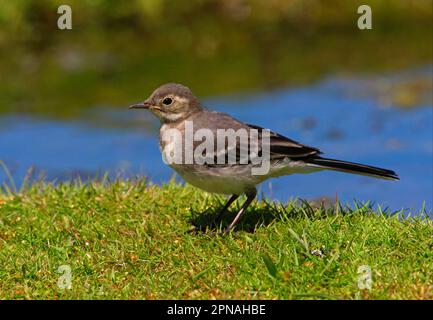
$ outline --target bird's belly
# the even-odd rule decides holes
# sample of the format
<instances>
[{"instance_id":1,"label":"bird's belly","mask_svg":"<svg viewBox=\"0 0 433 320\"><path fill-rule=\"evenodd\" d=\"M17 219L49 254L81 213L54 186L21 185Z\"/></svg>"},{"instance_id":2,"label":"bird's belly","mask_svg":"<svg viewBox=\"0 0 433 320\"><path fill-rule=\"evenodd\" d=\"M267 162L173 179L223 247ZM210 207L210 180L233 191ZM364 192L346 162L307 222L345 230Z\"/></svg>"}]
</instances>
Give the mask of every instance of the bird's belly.
<instances>
[{"instance_id":1,"label":"bird's belly","mask_svg":"<svg viewBox=\"0 0 433 320\"><path fill-rule=\"evenodd\" d=\"M281 161L273 162L270 171L264 175L252 175L251 166L249 165L220 167L216 166L212 167L203 165L179 165L173 164L169 165L188 183L208 192L224 194L236 194L240 195L254 189L256 185L270 178L276 178L282 176L298 173L309 173L322 170L321 168L310 167L301 161L294 161L287 158Z\"/></svg>"},{"instance_id":2,"label":"bird's belly","mask_svg":"<svg viewBox=\"0 0 433 320\"><path fill-rule=\"evenodd\" d=\"M254 189L256 184L260 182L255 177L251 175L251 169L246 166L243 168L239 168L235 169L230 167L209 167L196 165L190 166L180 165L182 166L174 165L170 165L186 182L207 192L223 194L236 194L240 195Z\"/></svg>"}]
</instances>

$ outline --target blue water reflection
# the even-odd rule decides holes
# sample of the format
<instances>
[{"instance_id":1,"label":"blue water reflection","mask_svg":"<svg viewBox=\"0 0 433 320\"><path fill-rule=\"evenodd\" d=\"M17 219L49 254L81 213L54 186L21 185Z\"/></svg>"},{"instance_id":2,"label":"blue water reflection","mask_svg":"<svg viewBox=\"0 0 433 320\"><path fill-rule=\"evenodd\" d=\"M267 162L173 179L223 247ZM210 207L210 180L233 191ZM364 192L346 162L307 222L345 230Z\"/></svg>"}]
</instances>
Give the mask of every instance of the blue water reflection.
<instances>
[{"instance_id":1,"label":"blue water reflection","mask_svg":"<svg viewBox=\"0 0 433 320\"><path fill-rule=\"evenodd\" d=\"M433 178L432 103L406 109L384 106L374 95L352 94L364 89L365 84L341 79L329 79L316 85L260 94L247 94L207 99L204 103L213 109L229 113L243 121L271 128L300 142L320 148L328 156L393 169L400 175L401 181L395 182L333 172L322 172L310 175L294 175L272 180L271 185L266 181L260 189L270 198L284 201L296 197L312 199L324 196L335 197L344 202L371 200L395 210L402 208L420 210L425 200L428 211L432 210ZM158 184L171 178L174 173L162 163L157 142L158 122L149 113L104 107L99 107L83 116L83 121L65 122L20 115L0 116L0 158L10 170L17 184L22 181L31 167L44 172L48 180L64 180L79 176L85 178L100 175L107 171L113 173L122 172L126 175L145 175ZM0 169L0 183L6 180L6 174Z\"/></svg>"}]
</instances>

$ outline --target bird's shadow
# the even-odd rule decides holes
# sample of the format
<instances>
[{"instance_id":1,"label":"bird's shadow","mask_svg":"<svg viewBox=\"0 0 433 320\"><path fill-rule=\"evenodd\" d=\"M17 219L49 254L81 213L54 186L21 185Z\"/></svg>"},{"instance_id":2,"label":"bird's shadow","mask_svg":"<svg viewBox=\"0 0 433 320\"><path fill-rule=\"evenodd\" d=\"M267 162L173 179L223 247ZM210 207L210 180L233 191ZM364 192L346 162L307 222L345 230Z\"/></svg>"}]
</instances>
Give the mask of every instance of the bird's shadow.
<instances>
[{"instance_id":1,"label":"bird's shadow","mask_svg":"<svg viewBox=\"0 0 433 320\"><path fill-rule=\"evenodd\" d=\"M250 206L235 227L235 231L244 231L249 233L253 233L260 227L267 226L277 221L299 217L319 218L335 214L334 207L321 207L319 211L317 206L299 198L296 205L286 206L281 203L262 200L263 204L259 206L254 205ZM233 221L243 202L238 200L223 215L220 221L216 221L217 214L225 207L222 202L217 206L210 207L203 212L192 208L189 221L194 228L189 232L200 234L221 234L229 224ZM318 212L321 214L318 216Z\"/></svg>"}]
</instances>

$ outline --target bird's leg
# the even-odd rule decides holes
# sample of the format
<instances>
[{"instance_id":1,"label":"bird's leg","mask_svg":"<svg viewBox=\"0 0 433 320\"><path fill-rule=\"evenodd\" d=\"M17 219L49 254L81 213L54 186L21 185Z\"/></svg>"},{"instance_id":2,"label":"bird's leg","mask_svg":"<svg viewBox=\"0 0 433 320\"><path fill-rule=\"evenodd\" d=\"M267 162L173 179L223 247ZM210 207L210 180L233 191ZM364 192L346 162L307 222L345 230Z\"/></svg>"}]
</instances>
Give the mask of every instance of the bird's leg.
<instances>
[{"instance_id":1,"label":"bird's leg","mask_svg":"<svg viewBox=\"0 0 433 320\"><path fill-rule=\"evenodd\" d=\"M228 201L226 203L223 208L217 215L214 221L216 223L218 223L221 219L223 215L228 209L231 205L239 196L240 195L232 195Z\"/></svg>"},{"instance_id":2,"label":"bird's leg","mask_svg":"<svg viewBox=\"0 0 433 320\"><path fill-rule=\"evenodd\" d=\"M247 199L240 210L239 211L234 219L231 223L227 228L224 233L226 234L230 233L230 232L238 222L248 207L255 198L257 193L258 192L254 189L255 190L247 194Z\"/></svg>"}]
</instances>

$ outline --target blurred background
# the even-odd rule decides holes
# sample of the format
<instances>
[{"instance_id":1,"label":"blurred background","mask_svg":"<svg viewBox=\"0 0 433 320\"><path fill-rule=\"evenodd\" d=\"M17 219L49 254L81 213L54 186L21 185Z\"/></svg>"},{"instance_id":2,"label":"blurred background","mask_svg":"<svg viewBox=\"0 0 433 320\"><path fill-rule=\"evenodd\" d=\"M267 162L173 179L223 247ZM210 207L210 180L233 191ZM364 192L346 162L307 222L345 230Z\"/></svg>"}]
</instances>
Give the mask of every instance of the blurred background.
<instances>
[{"instance_id":1,"label":"blurred background","mask_svg":"<svg viewBox=\"0 0 433 320\"><path fill-rule=\"evenodd\" d=\"M0 0L0 161L0 184L21 185L25 179L68 180L79 177L85 180L100 177L108 171L112 177L146 176L155 183L167 182L174 173L161 162L157 139L159 123L150 113L127 110L128 105L143 100L158 86L166 82L178 82L189 86L209 108L230 113L241 120L271 128L300 142L318 147L329 156L393 169L401 175L401 182L384 181L337 173L320 173L312 175L284 177L262 185L261 190L268 198L284 201L296 197L312 200L326 198L350 202L354 199L373 202L397 210L401 208L419 210L425 206L431 213L433 188L432 94L433 90L433 12L431 0L387 0L367 1L345 0L196 0L190 1L144 0L118 1L111 0L63 1ZM359 30L357 9L363 3L372 7L373 30ZM66 3L72 7L72 30L59 30L57 7Z\"/></svg>"}]
</instances>

